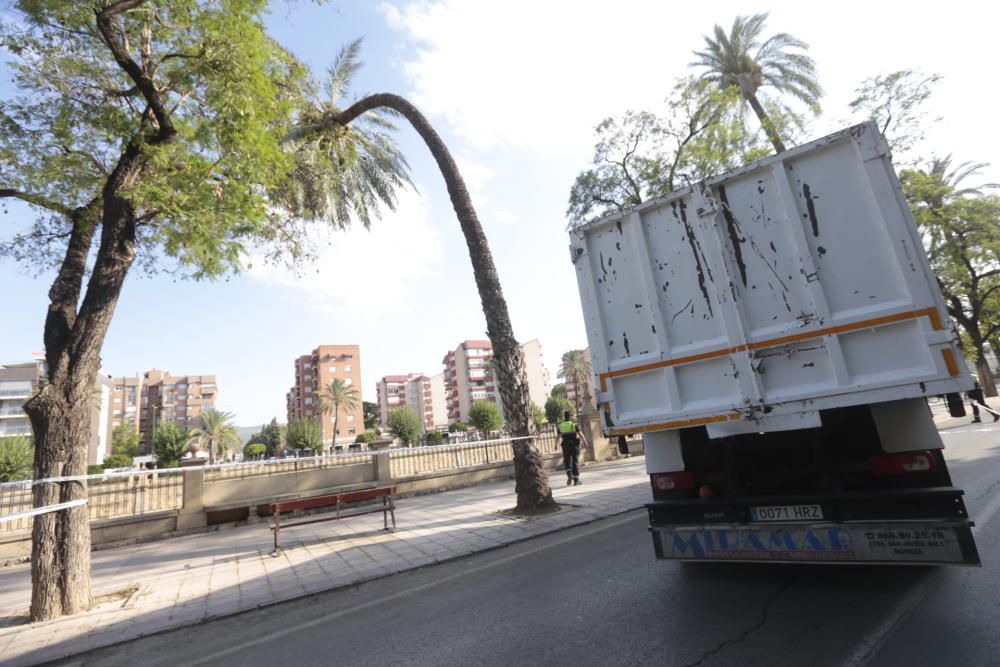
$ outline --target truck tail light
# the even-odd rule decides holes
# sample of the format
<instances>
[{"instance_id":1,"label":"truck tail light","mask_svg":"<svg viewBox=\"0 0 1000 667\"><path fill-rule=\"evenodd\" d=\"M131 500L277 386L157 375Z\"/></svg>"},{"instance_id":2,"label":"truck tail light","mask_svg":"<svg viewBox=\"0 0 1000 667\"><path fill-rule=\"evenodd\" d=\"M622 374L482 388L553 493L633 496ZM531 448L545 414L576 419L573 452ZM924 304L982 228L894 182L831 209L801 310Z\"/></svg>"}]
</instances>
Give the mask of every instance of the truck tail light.
<instances>
[{"instance_id":1,"label":"truck tail light","mask_svg":"<svg viewBox=\"0 0 1000 667\"><path fill-rule=\"evenodd\" d=\"M919 451L903 453L879 455L871 458L871 466L873 474L877 476L888 476L927 473L932 473L936 471L936 462L933 455L930 451Z\"/></svg>"},{"instance_id":2,"label":"truck tail light","mask_svg":"<svg viewBox=\"0 0 1000 667\"><path fill-rule=\"evenodd\" d=\"M694 476L689 472L674 472L672 473L659 473L651 475L651 479L654 490L659 491L671 491L690 490L694 488Z\"/></svg>"}]
</instances>

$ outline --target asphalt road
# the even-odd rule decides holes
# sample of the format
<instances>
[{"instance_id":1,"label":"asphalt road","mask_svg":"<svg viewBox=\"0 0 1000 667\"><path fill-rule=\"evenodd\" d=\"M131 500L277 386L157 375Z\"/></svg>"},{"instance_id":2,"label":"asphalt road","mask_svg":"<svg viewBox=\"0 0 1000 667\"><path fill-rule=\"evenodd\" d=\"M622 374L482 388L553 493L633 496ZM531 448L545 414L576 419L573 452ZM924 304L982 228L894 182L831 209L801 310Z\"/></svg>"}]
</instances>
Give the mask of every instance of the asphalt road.
<instances>
[{"instance_id":1,"label":"asphalt road","mask_svg":"<svg viewBox=\"0 0 1000 667\"><path fill-rule=\"evenodd\" d=\"M643 512L632 513L462 560L122 645L63 662L68 665L315 665L673 665L1000 665L1000 560L995 557L1000 539L1000 520L993 517L1000 506L1000 425L961 425L943 430L953 479L967 491L967 506L977 522L977 540L985 566L966 568L671 563L654 560Z\"/></svg>"}]
</instances>

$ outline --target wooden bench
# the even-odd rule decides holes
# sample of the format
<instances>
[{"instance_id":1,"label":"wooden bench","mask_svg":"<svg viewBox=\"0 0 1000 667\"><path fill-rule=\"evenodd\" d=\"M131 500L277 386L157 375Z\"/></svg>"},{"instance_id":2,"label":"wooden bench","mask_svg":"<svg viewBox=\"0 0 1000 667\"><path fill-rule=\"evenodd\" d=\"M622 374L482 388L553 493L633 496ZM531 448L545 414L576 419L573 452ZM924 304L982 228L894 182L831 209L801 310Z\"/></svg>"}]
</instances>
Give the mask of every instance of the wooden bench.
<instances>
[{"instance_id":1,"label":"wooden bench","mask_svg":"<svg viewBox=\"0 0 1000 667\"><path fill-rule=\"evenodd\" d=\"M321 522L338 520L352 516L382 512L384 521L384 530L389 530L389 520L391 516L392 530L396 528L394 510L395 486L342 492L327 495L283 501L269 504L269 509L276 520L271 528L274 534L274 550L271 555L276 557L280 552L280 533L282 529ZM281 524L281 514L293 511L336 506L336 513L332 515L304 519L285 524ZM374 506L352 509L342 513L342 507L347 504L379 499L383 502Z\"/></svg>"}]
</instances>

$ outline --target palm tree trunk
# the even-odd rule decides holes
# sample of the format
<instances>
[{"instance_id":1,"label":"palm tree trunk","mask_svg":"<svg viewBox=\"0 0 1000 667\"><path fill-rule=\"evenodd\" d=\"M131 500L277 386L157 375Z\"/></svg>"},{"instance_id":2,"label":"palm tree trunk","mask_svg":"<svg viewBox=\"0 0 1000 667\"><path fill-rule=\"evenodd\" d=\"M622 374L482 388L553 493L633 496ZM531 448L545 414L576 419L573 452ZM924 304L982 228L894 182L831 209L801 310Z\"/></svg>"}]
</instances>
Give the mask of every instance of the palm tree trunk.
<instances>
[{"instance_id":1,"label":"palm tree trunk","mask_svg":"<svg viewBox=\"0 0 1000 667\"><path fill-rule=\"evenodd\" d=\"M754 93L752 92L745 96L748 102L760 121L762 127L775 149L776 153L784 152L786 148L778 134L770 117L767 113Z\"/></svg>"},{"instance_id":2,"label":"palm tree trunk","mask_svg":"<svg viewBox=\"0 0 1000 667\"><path fill-rule=\"evenodd\" d=\"M329 115L324 121L324 127L345 126L367 111L377 108L388 108L404 116L423 139L435 159L444 178L451 201L467 244L487 326L487 333L492 345L498 388L508 426L513 436L534 436L530 397L522 352L513 334L508 311L490 249L463 179L450 153L440 137L420 111L404 98L393 94L381 93L363 98L344 111ZM516 441L513 445L517 501L516 511L528 513L555 506L540 455L533 442L533 438Z\"/></svg>"}]
</instances>

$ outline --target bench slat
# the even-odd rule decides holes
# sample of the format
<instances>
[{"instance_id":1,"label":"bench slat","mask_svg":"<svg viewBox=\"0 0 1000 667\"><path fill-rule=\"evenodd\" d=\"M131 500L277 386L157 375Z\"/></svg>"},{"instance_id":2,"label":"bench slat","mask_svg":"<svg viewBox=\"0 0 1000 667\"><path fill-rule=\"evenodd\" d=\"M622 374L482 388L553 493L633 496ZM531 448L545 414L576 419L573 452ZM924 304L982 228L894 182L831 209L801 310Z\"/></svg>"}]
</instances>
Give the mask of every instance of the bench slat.
<instances>
[{"instance_id":1,"label":"bench slat","mask_svg":"<svg viewBox=\"0 0 1000 667\"><path fill-rule=\"evenodd\" d=\"M393 531L396 526L394 511L394 502L396 486L360 490L273 503L269 504L269 509L276 520L271 529L274 533L274 550L271 556L277 556L280 551L279 537L281 529L341 519L352 516L382 512L385 530L389 530L387 517L392 516ZM336 514L282 524L280 515L294 510L325 507L336 506ZM382 497L382 504L367 508L353 508L347 512L342 512L341 509L345 503L355 503Z\"/></svg>"}]
</instances>

